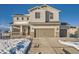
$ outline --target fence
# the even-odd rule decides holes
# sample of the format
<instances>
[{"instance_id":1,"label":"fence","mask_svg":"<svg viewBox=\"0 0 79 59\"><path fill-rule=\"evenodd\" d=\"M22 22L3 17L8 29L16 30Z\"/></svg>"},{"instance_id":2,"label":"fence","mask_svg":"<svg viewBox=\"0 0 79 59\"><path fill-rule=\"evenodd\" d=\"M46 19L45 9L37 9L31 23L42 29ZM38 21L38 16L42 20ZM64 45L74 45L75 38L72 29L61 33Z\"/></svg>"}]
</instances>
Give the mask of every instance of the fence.
<instances>
[{"instance_id":1,"label":"fence","mask_svg":"<svg viewBox=\"0 0 79 59\"><path fill-rule=\"evenodd\" d=\"M9 33L0 33L0 39L10 39L10 35L7 34Z\"/></svg>"}]
</instances>

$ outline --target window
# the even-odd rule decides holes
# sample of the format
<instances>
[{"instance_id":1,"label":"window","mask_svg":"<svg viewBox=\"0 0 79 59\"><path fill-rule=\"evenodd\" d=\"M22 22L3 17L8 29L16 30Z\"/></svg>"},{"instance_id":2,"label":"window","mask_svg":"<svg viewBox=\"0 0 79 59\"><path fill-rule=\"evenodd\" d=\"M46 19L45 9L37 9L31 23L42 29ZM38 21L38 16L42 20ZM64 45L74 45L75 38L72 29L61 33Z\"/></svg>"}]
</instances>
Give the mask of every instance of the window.
<instances>
[{"instance_id":1,"label":"window","mask_svg":"<svg viewBox=\"0 0 79 59\"><path fill-rule=\"evenodd\" d=\"M53 19L53 13L50 13L50 19Z\"/></svg>"},{"instance_id":2,"label":"window","mask_svg":"<svg viewBox=\"0 0 79 59\"><path fill-rule=\"evenodd\" d=\"M29 17L27 17L27 20L29 20Z\"/></svg>"},{"instance_id":3,"label":"window","mask_svg":"<svg viewBox=\"0 0 79 59\"><path fill-rule=\"evenodd\" d=\"M47 22L49 22L49 12L47 10L45 13L46 17L45 15L46 21Z\"/></svg>"},{"instance_id":4,"label":"window","mask_svg":"<svg viewBox=\"0 0 79 59\"><path fill-rule=\"evenodd\" d=\"M17 17L17 20L19 20L19 17Z\"/></svg>"},{"instance_id":5,"label":"window","mask_svg":"<svg viewBox=\"0 0 79 59\"><path fill-rule=\"evenodd\" d=\"M24 20L23 16L22 19L23 20Z\"/></svg>"},{"instance_id":6,"label":"window","mask_svg":"<svg viewBox=\"0 0 79 59\"><path fill-rule=\"evenodd\" d=\"M40 12L36 12L35 14L35 18L39 19L40 17Z\"/></svg>"}]
</instances>

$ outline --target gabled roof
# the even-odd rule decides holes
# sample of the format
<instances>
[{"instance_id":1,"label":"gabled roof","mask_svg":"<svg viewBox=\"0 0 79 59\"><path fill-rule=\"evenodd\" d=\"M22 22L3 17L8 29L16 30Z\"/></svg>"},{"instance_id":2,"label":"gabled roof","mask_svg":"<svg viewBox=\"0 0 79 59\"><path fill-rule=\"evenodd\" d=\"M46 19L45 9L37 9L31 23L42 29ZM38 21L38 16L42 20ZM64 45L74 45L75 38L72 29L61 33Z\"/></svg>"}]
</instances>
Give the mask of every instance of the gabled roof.
<instances>
[{"instance_id":1,"label":"gabled roof","mask_svg":"<svg viewBox=\"0 0 79 59\"><path fill-rule=\"evenodd\" d=\"M12 15L12 17L20 16L24 16L24 14L16 14Z\"/></svg>"},{"instance_id":2,"label":"gabled roof","mask_svg":"<svg viewBox=\"0 0 79 59\"><path fill-rule=\"evenodd\" d=\"M24 16L30 16L30 14L24 14Z\"/></svg>"},{"instance_id":3,"label":"gabled roof","mask_svg":"<svg viewBox=\"0 0 79 59\"><path fill-rule=\"evenodd\" d=\"M14 14L17 15L25 15L23 14Z\"/></svg>"},{"instance_id":4,"label":"gabled roof","mask_svg":"<svg viewBox=\"0 0 79 59\"><path fill-rule=\"evenodd\" d=\"M16 14L12 15L14 17L19 16L23 16L21 17L26 16L30 16L30 14Z\"/></svg>"},{"instance_id":5,"label":"gabled roof","mask_svg":"<svg viewBox=\"0 0 79 59\"><path fill-rule=\"evenodd\" d=\"M57 9L48 5L44 4L44 5L34 7L28 10L29 11L31 11L39 9L49 9L47 8L51 9L56 10L60 12L61 11Z\"/></svg>"}]
</instances>

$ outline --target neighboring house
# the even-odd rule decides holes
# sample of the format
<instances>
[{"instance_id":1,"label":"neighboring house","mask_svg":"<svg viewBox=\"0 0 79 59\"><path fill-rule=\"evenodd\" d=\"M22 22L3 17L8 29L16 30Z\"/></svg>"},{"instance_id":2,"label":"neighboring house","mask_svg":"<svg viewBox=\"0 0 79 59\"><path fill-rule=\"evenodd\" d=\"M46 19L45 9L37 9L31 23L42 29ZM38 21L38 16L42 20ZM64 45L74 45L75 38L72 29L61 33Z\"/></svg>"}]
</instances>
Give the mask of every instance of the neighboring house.
<instances>
[{"instance_id":1,"label":"neighboring house","mask_svg":"<svg viewBox=\"0 0 79 59\"><path fill-rule=\"evenodd\" d=\"M10 32L2 32L2 39L10 39Z\"/></svg>"},{"instance_id":2,"label":"neighboring house","mask_svg":"<svg viewBox=\"0 0 79 59\"><path fill-rule=\"evenodd\" d=\"M68 30L69 37L77 37L78 33L77 35L78 31L77 33L78 30L78 27L70 26Z\"/></svg>"},{"instance_id":3,"label":"neighboring house","mask_svg":"<svg viewBox=\"0 0 79 59\"><path fill-rule=\"evenodd\" d=\"M69 29L69 25L65 23L61 23L59 19L59 14L60 10L57 9L49 6L47 5L40 5L42 6L37 6L28 10L29 12L29 14L19 14L13 15L13 21L10 28L11 37L28 37L29 36L33 38L48 37L67 37L68 35L68 31L67 30Z\"/></svg>"},{"instance_id":4,"label":"neighboring house","mask_svg":"<svg viewBox=\"0 0 79 59\"><path fill-rule=\"evenodd\" d=\"M71 26L68 30L69 34L73 34L74 36L75 32L79 29L76 27L75 27Z\"/></svg>"}]
</instances>

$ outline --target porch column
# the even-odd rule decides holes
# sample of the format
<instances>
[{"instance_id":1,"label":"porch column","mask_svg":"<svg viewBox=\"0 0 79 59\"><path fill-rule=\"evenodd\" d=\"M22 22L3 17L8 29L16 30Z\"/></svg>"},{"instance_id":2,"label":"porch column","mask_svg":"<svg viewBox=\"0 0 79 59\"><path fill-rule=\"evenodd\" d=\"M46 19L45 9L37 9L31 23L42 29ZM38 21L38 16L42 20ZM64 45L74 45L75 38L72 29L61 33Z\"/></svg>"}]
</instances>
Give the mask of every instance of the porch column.
<instances>
[{"instance_id":1,"label":"porch column","mask_svg":"<svg viewBox=\"0 0 79 59\"><path fill-rule=\"evenodd\" d=\"M69 38L70 37L69 30L70 27L68 25L67 32L67 37Z\"/></svg>"},{"instance_id":2,"label":"porch column","mask_svg":"<svg viewBox=\"0 0 79 59\"><path fill-rule=\"evenodd\" d=\"M22 24L20 27L20 33L22 36Z\"/></svg>"},{"instance_id":3,"label":"porch column","mask_svg":"<svg viewBox=\"0 0 79 59\"><path fill-rule=\"evenodd\" d=\"M10 27L10 38L12 38L12 34L13 26L12 24Z\"/></svg>"},{"instance_id":4,"label":"porch column","mask_svg":"<svg viewBox=\"0 0 79 59\"><path fill-rule=\"evenodd\" d=\"M10 31L12 34L12 26L10 26Z\"/></svg>"}]
</instances>

